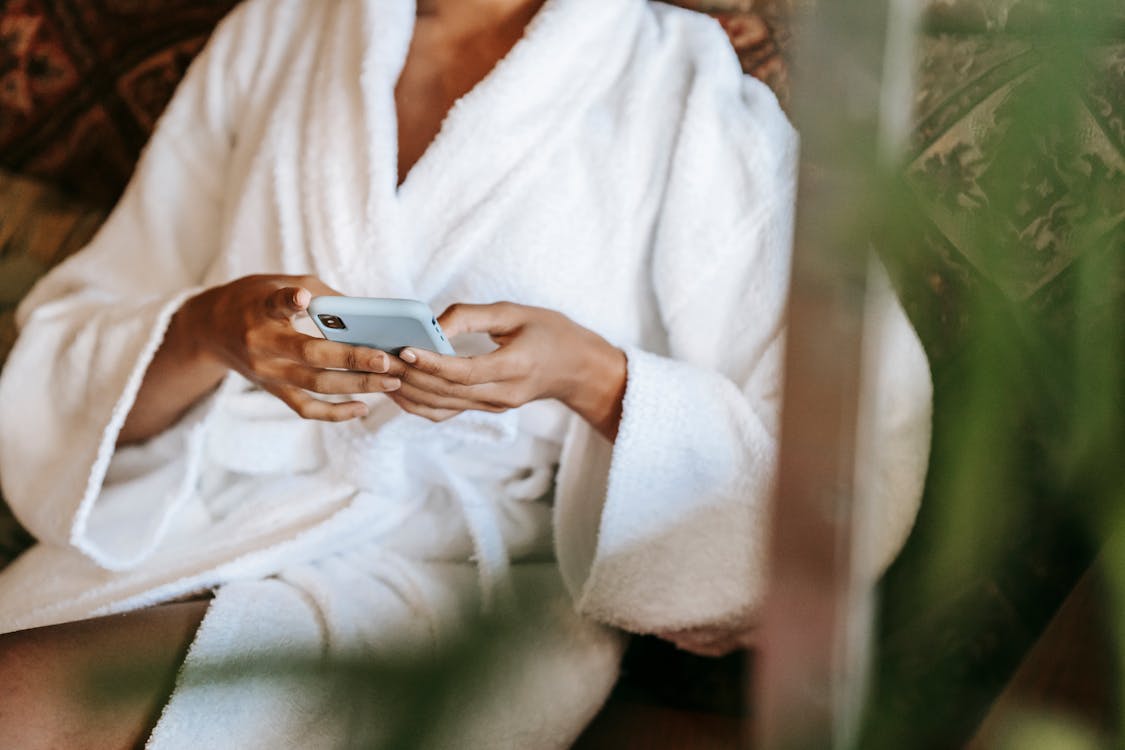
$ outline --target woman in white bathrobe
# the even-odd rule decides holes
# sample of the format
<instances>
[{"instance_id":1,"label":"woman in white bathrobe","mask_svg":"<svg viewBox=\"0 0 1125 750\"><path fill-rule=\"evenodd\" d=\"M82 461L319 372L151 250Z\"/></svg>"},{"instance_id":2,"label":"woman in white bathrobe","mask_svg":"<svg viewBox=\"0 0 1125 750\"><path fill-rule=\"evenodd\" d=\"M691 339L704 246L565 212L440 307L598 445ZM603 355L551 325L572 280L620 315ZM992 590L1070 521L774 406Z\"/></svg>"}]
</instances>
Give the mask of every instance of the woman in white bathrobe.
<instances>
[{"instance_id":1,"label":"woman in white bathrobe","mask_svg":"<svg viewBox=\"0 0 1125 750\"><path fill-rule=\"evenodd\" d=\"M139 640L173 673L190 643L176 686L147 742L152 747L332 747L345 729L322 715L325 696L280 685L201 684L192 673L225 658L355 649L377 654L446 638L469 602L494 603L527 586L565 605L501 692L452 722L451 747L567 747L599 707L615 678L623 631L660 634L709 653L734 647L749 629L762 594L766 516L777 456L778 396L795 177L795 136L769 89L742 74L719 26L704 16L640 0L319 0L247 0L222 24L183 81L117 209L91 244L39 284L20 310L21 336L0 382L0 468L5 496L40 543L0 575L0 633L0 669L27 676L26 689L0 695L0 735L44 742L82 735L91 746L126 746L144 737L162 697L125 707L95 727L65 681L73 666ZM899 307L886 306L878 436L885 448L876 494L880 559L889 561L909 530L921 489L929 437L929 379L924 357ZM440 311L448 334L489 333L497 350L457 359L409 349L396 356L315 339L303 314L311 295L327 293L423 299ZM209 591L214 599L168 605Z\"/></svg>"}]
</instances>

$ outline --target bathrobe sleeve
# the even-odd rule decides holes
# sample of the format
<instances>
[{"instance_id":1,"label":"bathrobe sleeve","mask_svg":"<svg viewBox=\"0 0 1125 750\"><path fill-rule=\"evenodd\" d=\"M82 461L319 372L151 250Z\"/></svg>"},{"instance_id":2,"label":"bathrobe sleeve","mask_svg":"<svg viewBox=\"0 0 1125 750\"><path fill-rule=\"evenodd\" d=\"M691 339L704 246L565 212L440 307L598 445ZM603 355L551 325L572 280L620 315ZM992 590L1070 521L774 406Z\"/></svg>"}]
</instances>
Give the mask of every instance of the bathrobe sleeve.
<instances>
[{"instance_id":1,"label":"bathrobe sleeve","mask_svg":"<svg viewBox=\"0 0 1125 750\"><path fill-rule=\"evenodd\" d=\"M628 373L619 433L613 446L579 419L569 435L559 474L556 504L556 546L562 572L582 613L631 631L649 633L746 624L760 603L765 585L769 515L776 475L785 311L789 277L797 153L797 138L770 91L759 81L703 73L688 97L655 241L651 279L667 336L661 347L627 347ZM886 360L879 378L887 407L875 414L879 471L874 481L877 557L884 566L896 552L912 525L924 477L929 441L930 378L923 351L896 302L889 296L889 323L881 327L894 332L896 361Z\"/></svg>"},{"instance_id":2,"label":"bathrobe sleeve","mask_svg":"<svg viewBox=\"0 0 1125 750\"><path fill-rule=\"evenodd\" d=\"M198 286L218 251L222 190L237 110L240 65L232 57L244 39L242 12L226 19L191 67L156 129L121 200L92 242L45 277L28 296L17 313L20 336L0 380L0 471L4 494L21 522L43 542L74 546L108 569L126 568L144 556L172 510L191 487L192 470L199 448L197 420L190 417L144 447L116 450L117 437L171 316ZM112 462L120 481L105 481Z\"/></svg>"}]
</instances>

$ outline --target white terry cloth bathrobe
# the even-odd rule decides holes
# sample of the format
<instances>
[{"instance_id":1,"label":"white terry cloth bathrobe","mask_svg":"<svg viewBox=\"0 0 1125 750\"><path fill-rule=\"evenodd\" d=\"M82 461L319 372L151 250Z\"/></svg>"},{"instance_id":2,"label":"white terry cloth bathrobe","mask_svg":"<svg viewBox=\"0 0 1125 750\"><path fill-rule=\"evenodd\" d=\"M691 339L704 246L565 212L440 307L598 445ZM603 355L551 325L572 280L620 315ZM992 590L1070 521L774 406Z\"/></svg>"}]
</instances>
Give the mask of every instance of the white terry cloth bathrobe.
<instances>
[{"instance_id":1,"label":"white terry cloth bathrobe","mask_svg":"<svg viewBox=\"0 0 1125 750\"><path fill-rule=\"evenodd\" d=\"M645 0L549 0L505 59L451 110L432 146L398 185L393 90L411 39L415 10L411 0L248 0L223 22L182 83L119 205L90 246L41 281L19 312L23 331L0 382L0 468L5 496L39 543L0 575L0 632L143 607L212 588L217 590L150 747L331 747L335 728L315 725L315 697L255 688L228 690L185 683L195 664L277 648L392 648L399 636L442 639L464 602L523 579L564 603L534 662L519 665L517 686L459 730L455 747L566 747L600 705L616 676L621 629L648 634L741 621L762 598L766 514L777 460L778 402L795 183L796 137L768 87L743 75L720 27L704 16ZM370 397L370 416L343 425L308 422L234 374L165 433L138 447L115 448L117 436L172 313L198 290L252 273L314 274L347 295L421 298L439 311L452 302L511 301L557 309L626 350L629 379L615 445L555 402L541 402L501 415L467 413L440 425L403 413L383 396ZM884 317L877 434L882 466L874 485L879 557L887 562L905 538L917 508L928 455L930 384L925 358L900 309L890 302Z\"/></svg>"}]
</instances>

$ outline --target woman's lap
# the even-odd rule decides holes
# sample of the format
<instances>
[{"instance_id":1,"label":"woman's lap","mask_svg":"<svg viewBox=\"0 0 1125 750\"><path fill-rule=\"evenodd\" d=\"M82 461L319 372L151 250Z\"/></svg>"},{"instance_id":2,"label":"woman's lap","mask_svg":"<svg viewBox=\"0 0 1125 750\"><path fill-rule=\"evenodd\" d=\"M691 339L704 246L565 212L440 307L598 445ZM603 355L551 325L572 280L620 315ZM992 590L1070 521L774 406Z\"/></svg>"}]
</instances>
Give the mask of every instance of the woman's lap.
<instances>
[{"instance_id":1,"label":"woman's lap","mask_svg":"<svg viewBox=\"0 0 1125 750\"><path fill-rule=\"evenodd\" d=\"M145 740L174 686L177 672L209 605L207 599L167 604L118 615L0 635L0 669L5 687L0 693L0 736L20 748L133 748Z\"/></svg>"},{"instance_id":2,"label":"woman's lap","mask_svg":"<svg viewBox=\"0 0 1125 750\"><path fill-rule=\"evenodd\" d=\"M347 731L326 707L314 685L304 685L298 692L287 691L284 678L276 686L259 680L212 683L207 669L227 658L270 656L275 646L309 647L316 652L329 643L375 653L403 646L404 630L420 630L404 640L416 647L434 634L419 618L415 602L393 578L346 575L329 565L323 588L306 574L236 582L220 589L214 601L169 604L116 616L0 635L0 673L6 690L0 691L0 736L20 747L136 747L151 735L159 747L167 732L155 727L163 709L165 719L202 737L213 729L220 746L246 746L230 742L248 727L255 737L273 733L285 737ZM486 699L454 726L457 741L471 737L484 747L505 736L522 736L536 726L555 740L576 734L597 709L614 680L621 646L619 637L575 615L553 564L515 565L516 587L550 611L527 644L507 643L496 655L507 654L492 666L502 704ZM424 608L450 616L472 598L478 577L472 565L410 564L418 593L432 605L443 599L449 607ZM287 713L250 710L268 706L272 692L288 707ZM181 690L169 701L179 673ZM372 715L375 731L383 721ZM363 713L379 713L374 704ZM184 664L189 646L194 656Z\"/></svg>"}]
</instances>

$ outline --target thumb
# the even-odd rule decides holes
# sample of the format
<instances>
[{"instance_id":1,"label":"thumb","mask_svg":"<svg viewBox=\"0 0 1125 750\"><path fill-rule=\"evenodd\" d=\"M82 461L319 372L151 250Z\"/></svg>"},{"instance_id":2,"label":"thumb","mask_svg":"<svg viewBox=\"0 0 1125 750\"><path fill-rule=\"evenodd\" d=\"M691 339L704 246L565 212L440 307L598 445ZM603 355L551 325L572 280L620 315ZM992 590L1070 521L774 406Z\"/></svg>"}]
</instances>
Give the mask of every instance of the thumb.
<instances>
[{"instance_id":1,"label":"thumb","mask_svg":"<svg viewBox=\"0 0 1125 750\"><path fill-rule=\"evenodd\" d=\"M267 315L273 318L287 320L306 310L311 300L311 293L303 287L281 287L270 293L266 300Z\"/></svg>"},{"instance_id":2,"label":"thumb","mask_svg":"<svg viewBox=\"0 0 1125 750\"><path fill-rule=\"evenodd\" d=\"M509 333L519 328L523 323L523 317L520 313L521 307L508 301L490 304L471 304L459 303L452 305L438 317L438 322L447 338L464 333L487 333L493 336Z\"/></svg>"}]
</instances>

